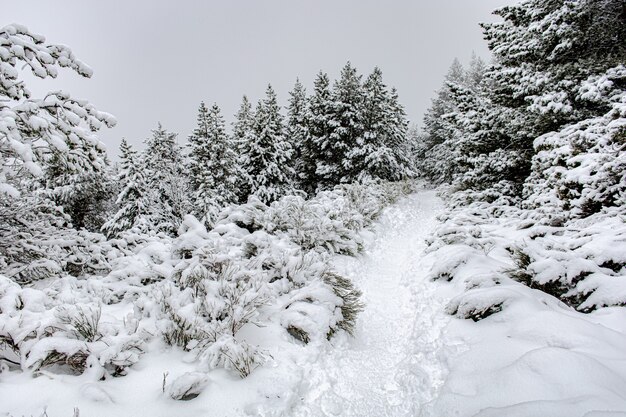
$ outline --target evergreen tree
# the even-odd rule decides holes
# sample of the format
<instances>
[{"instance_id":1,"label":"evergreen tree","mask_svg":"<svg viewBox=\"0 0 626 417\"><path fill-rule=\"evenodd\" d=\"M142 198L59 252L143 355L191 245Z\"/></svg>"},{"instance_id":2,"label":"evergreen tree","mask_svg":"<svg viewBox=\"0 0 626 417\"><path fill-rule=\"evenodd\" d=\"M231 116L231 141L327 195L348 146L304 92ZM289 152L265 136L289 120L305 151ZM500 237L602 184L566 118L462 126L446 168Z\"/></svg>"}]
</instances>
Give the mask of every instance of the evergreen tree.
<instances>
[{"instance_id":1,"label":"evergreen tree","mask_svg":"<svg viewBox=\"0 0 626 417\"><path fill-rule=\"evenodd\" d=\"M237 201L236 188L236 183L238 175L236 155L234 141L228 135L225 128L225 122L219 107L215 103L209 111L202 102L198 110L197 126L189 139L189 174L193 199L193 210L199 218L204 218L207 225L213 224L220 210L227 205Z\"/></svg>"},{"instance_id":2,"label":"evergreen tree","mask_svg":"<svg viewBox=\"0 0 626 417\"><path fill-rule=\"evenodd\" d=\"M389 104L390 110L390 118L387 125L386 136L388 145L392 150L395 161L395 167L394 171L390 172L388 177L380 177L389 180L399 180L415 176L415 161L411 158L412 146L409 135L409 122L404 108L400 102L398 93L396 88L392 87L390 95L390 100Z\"/></svg>"},{"instance_id":3,"label":"evergreen tree","mask_svg":"<svg viewBox=\"0 0 626 417\"><path fill-rule=\"evenodd\" d=\"M143 167L138 154L126 140L123 138L120 146L120 169L117 178L117 182L123 187L117 197L116 203L119 208L115 215L102 226L102 231L110 238L117 237L123 232L132 228L137 227L141 228L146 226L149 213L149 206L151 202L148 199L149 194L147 181L144 175Z\"/></svg>"},{"instance_id":4,"label":"evergreen tree","mask_svg":"<svg viewBox=\"0 0 626 417\"><path fill-rule=\"evenodd\" d=\"M29 32L25 26L14 24L0 28L0 118L4 122L0 124L0 193L9 195L14 198L19 196L19 182L26 174L41 178L50 162L67 168L66 172L78 174L103 170L107 165L104 146L93 133L103 126L112 127L117 123L111 115L98 111L86 101L73 98L66 93L58 91L49 93L42 99L34 99L23 80L19 79L19 68L30 68L34 76L44 79L56 77L59 67L70 68L81 76L89 78L93 71L85 64L76 58L67 46L45 44L45 37Z\"/></svg>"},{"instance_id":5,"label":"evergreen tree","mask_svg":"<svg viewBox=\"0 0 626 417\"><path fill-rule=\"evenodd\" d=\"M329 148L328 157L318 161L316 172L324 186L331 186L341 183L348 183L355 180L355 161L351 160L350 152L353 148L363 145L363 123L362 119L364 99L360 76L349 61L342 69L340 79L334 84L331 97L331 118L329 122L331 129L328 141Z\"/></svg>"},{"instance_id":6,"label":"evergreen tree","mask_svg":"<svg viewBox=\"0 0 626 417\"><path fill-rule=\"evenodd\" d=\"M386 163L392 158L391 150L387 147L385 142L384 131L390 117L389 98L387 87L383 84L382 71L376 67L363 84L363 100L362 113L360 119L363 129L360 143L356 143L347 153L347 158L351 161L352 169L351 178L372 178L378 176Z\"/></svg>"},{"instance_id":7,"label":"evergreen tree","mask_svg":"<svg viewBox=\"0 0 626 417\"><path fill-rule=\"evenodd\" d=\"M293 152L291 165L294 169L297 175L297 186L302 189L306 188L306 178L307 178L305 165L306 163L302 155L307 155L307 145L309 133L309 129L307 121L307 102L306 89L297 78L293 89L290 93L289 104L287 108L288 114L286 129L286 137L291 147Z\"/></svg>"},{"instance_id":8,"label":"evergreen tree","mask_svg":"<svg viewBox=\"0 0 626 417\"><path fill-rule=\"evenodd\" d=\"M291 145L285 140L283 129L283 118L281 114L276 95L272 87L268 85L265 98L258 103L254 119L254 138L249 144L249 152L245 159L244 168L251 180L252 193L265 203L273 202L282 196L290 193L293 189L294 170L289 165L292 155Z\"/></svg>"},{"instance_id":9,"label":"evergreen tree","mask_svg":"<svg viewBox=\"0 0 626 417\"><path fill-rule=\"evenodd\" d=\"M250 165L249 159L251 152L252 145L255 141L254 130L254 114L251 103L244 94L239 110L235 116L235 121L233 124L233 138L234 144L237 154L237 163L240 168L236 182L236 187L238 199L241 204L246 203L252 191L252 179L248 174L246 167Z\"/></svg>"},{"instance_id":10,"label":"evergreen tree","mask_svg":"<svg viewBox=\"0 0 626 417\"><path fill-rule=\"evenodd\" d=\"M155 231L165 233L171 236L175 235L184 215L190 211L188 197L188 185L185 178L181 154L176 139L176 134L166 131L159 122L157 129L152 131L152 137L146 140L146 148L143 154L149 188L153 195L151 205L150 221Z\"/></svg>"},{"instance_id":11,"label":"evergreen tree","mask_svg":"<svg viewBox=\"0 0 626 417\"><path fill-rule=\"evenodd\" d=\"M324 162L333 158L333 152L330 142L330 135L332 131L331 121L332 113L330 83L328 75L320 71L317 76L314 82L314 90L313 94L310 98L306 116L306 120L308 128L308 135L302 150L302 170L300 176L303 187L310 194L314 193L319 189L324 187L321 175L318 174L318 165L322 166ZM329 183L326 187L334 185Z\"/></svg>"},{"instance_id":12,"label":"evergreen tree","mask_svg":"<svg viewBox=\"0 0 626 417\"><path fill-rule=\"evenodd\" d=\"M450 90L451 86L459 85L463 83L466 78L465 71L457 58L455 58L452 63L445 77L443 85L437 92L435 97L432 101L430 108L426 111L423 122L426 135L426 141L425 148L430 149L435 146L444 142L445 140L450 139L454 132L454 128L450 127L450 122L443 116L456 110L450 94Z\"/></svg>"}]
</instances>

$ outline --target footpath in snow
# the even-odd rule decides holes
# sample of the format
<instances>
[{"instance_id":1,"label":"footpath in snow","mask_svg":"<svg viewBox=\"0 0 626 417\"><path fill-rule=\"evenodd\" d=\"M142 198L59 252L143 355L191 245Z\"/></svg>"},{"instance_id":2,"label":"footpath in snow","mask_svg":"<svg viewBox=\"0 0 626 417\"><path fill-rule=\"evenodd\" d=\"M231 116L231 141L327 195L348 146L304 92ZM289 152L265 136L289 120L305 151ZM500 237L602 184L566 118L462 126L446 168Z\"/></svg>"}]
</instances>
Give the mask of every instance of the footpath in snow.
<instances>
[{"instance_id":1,"label":"footpath in snow","mask_svg":"<svg viewBox=\"0 0 626 417\"><path fill-rule=\"evenodd\" d=\"M356 258L340 257L334 265L339 272L350 277L363 292L364 310L360 315L355 339L339 338L332 342L335 346L304 372L303 402L293 410L292 416L391 416L398 417L423 415L425 405L433 399L445 376L445 371L437 355L440 350L440 333L449 319L443 312L443 302L433 295L435 286L425 280L427 265L421 264L426 239L437 224L436 217L442 208L442 203L433 190L425 190L413 194L385 210L364 253Z\"/></svg>"}]
</instances>

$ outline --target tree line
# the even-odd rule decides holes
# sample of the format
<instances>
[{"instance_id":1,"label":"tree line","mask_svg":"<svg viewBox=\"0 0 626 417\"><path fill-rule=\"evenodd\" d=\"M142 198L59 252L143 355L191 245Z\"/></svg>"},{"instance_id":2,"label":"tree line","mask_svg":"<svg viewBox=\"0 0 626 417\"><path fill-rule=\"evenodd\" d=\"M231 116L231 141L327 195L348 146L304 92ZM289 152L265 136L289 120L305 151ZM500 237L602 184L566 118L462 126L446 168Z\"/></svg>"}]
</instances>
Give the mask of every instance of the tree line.
<instances>
[{"instance_id":1,"label":"tree line","mask_svg":"<svg viewBox=\"0 0 626 417\"><path fill-rule=\"evenodd\" d=\"M121 187L116 202L119 209L103 226L103 231L111 237L131 228L159 231L174 235L183 216L190 212L211 226L224 206L246 202L252 196L267 204L286 195L301 193L309 196L341 184L381 179L391 181L412 177L414 173L410 150L407 119L396 90L384 84L381 70L377 68L364 79L351 64L347 63L332 86L327 74L320 72L315 79L313 93L309 96L299 79L290 93L284 117L275 91L269 84L264 96L255 106L244 95L230 132L218 104L207 106L204 102L199 105L196 126L185 145L178 145L176 135L159 125L145 143L145 151L137 152L127 141L122 141L120 168L115 181Z\"/></svg>"}]
</instances>

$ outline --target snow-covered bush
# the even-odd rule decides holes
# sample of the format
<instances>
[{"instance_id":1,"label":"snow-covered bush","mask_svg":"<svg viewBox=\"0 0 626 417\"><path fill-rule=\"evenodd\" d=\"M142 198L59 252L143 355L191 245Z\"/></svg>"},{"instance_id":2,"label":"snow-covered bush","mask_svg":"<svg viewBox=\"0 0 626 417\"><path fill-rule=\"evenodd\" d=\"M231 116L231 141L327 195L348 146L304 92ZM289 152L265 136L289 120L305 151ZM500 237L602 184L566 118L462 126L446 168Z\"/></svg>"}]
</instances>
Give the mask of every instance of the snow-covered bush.
<instances>
[{"instance_id":1,"label":"snow-covered bush","mask_svg":"<svg viewBox=\"0 0 626 417\"><path fill-rule=\"evenodd\" d=\"M20 283L27 283L62 274L67 274L75 276L100 275L108 273L110 269L109 261L117 251L102 235L84 230L77 231L68 225L69 220L62 211L49 201L41 198L8 198L0 196L0 218L2 222L0 228L3 238L0 242L0 272Z\"/></svg>"},{"instance_id":2,"label":"snow-covered bush","mask_svg":"<svg viewBox=\"0 0 626 417\"><path fill-rule=\"evenodd\" d=\"M0 359L24 370L38 371L52 367L58 372L69 372L82 373L88 370L91 377L97 380L109 375L115 376L124 374L125 369L138 361L148 334L141 329L137 320L131 315L120 320L110 316L103 318L101 307L95 299L85 292L81 293L74 279L70 279L56 286L41 290L22 287L10 279L0 275Z\"/></svg>"},{"instance_id":3,"label":"snow-covered bush","mask_svg":"<svg viewBox=\"0 0 626 417\"><path fill-rule=\"evenodd\" d=\"M433 279L456 280L464 283L469 292L475 288L491 287L479 293L485 295L485 301L478 295L470 299L477 302L475 311L486 311L503 303L493 301L487 309L485 304L497 287L523 284L551 295L582 312L589 312L603 307L626 305L626 259L624 247L626 240L625 212L623 206L606 208L601 212L581 219L561 217L557 223L552 219L542 217L544 206L537 209L524 209L506 204L476 201L466 206L460 205L450 208L441 226L430 241L430 255L438 260L429 273ZM460 310L456 304L448 310L458 315ZM464 200L461 193L456 193L457 199Z\"/></svg>"},{"instance_id":4,"label":"snow-covered bush","mask_svg":"<svg viewBox=\"0 0 626 417\"><path fill-rule=\"evenodd\" d=\"M359 292L348 279L333 272L328 260L334 253L357 254L361 243L359 232L375 218L382 209L411 188L408 184L371 184L367 185L344 185L305 201L301 196L287 196L267 206L253 196L247 204L225 208L212 230L208 231L202 222L191 216L185 217L178 236L171 243L171 274L154 286L153 295L159 306L157 327L166 342L195 353L201 370L207 371L216 367L231 368L243 378L264 361L268 354L244 339L239 331L246 326L263 326L274 322L297 340L305 343L322 342L340 330L353 333L357 315L362 308Z\"/></svg>"},{"instance_id":5,"label":"snow-covered bush","mask_svg":"<svg viewBox=\"0 0 626 417\"><path fill-rule=\"evenodd\" d=\"M612 111L602 116L581 121L556 132L550 133L537 138L534 143L536 154L533 160L532 174L526 183L526 204L544 214L549 216L555 212L567 212L569 217L585 217L601 211L606 207L620 206L626 204L626 93L622 85L626 82L626 67L622 65L608 70L603 77L593 77L580 87L580 96L592 102L610 102Z\"/></svg>"}]
</instances>

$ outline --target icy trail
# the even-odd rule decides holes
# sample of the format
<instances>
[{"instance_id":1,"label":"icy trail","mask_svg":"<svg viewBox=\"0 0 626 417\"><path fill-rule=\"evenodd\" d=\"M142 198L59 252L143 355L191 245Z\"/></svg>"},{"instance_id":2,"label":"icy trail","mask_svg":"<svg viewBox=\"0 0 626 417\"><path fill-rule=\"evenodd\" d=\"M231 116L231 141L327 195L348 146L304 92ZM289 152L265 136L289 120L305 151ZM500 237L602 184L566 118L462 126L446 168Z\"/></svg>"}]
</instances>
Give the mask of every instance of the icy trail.
<instances>
[{"instance_id":1,"label":"icy trail","mask_svg":"<svg viewBox=\"0 0 626 417\"><path fill-rule=\"evenodd\" d=\"M303 401L290 415L297 416L391 416L395 417L427 415L424 406L433 398L443 381L445 370L437 355L441 348L439 336L448 319L443 313L442 301L433 296L434 286L423 278L428 266L420 264L425 245L425 239L436 225L436 216L442 208L442 203L431 190L423 190L409 196L385 211L379 220L373 240L366 248L364 254L356 258L339 258L336 263L337 270L353 279L362 291L365 309L360 316L355 339L336 340L334 348L324 352L316 363L311 363L304 373L305 379L301 394Z\"/></svg>"}]
</instances>

